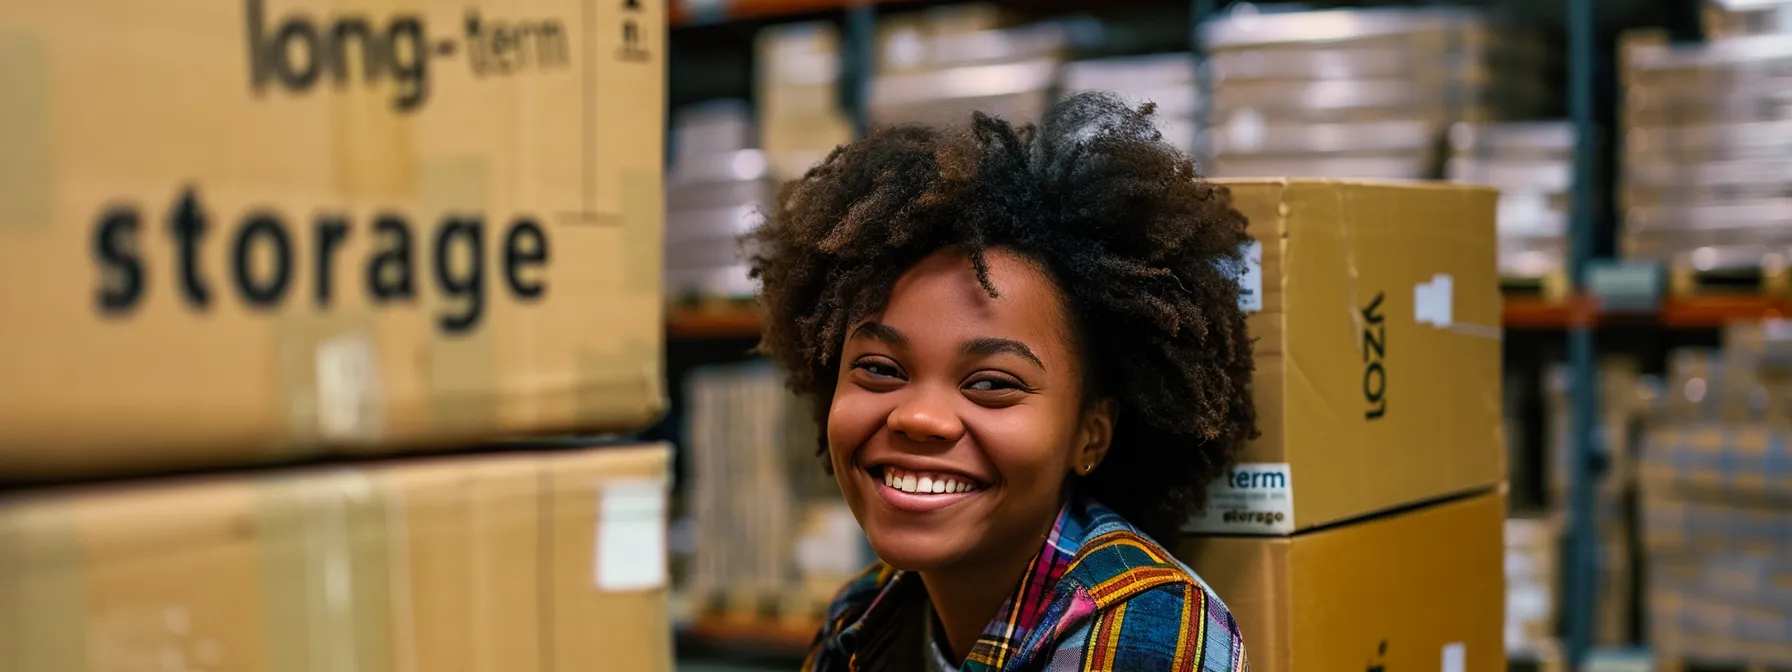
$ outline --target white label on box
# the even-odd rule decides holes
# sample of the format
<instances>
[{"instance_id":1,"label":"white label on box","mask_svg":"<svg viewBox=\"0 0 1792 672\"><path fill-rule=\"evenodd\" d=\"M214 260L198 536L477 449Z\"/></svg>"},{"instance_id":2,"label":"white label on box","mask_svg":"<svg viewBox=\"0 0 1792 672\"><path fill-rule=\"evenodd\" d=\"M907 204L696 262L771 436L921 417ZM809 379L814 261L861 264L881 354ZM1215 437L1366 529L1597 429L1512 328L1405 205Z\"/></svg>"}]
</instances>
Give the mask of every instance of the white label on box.
<instances>
[{"instance_id":1,"label":"white label on box","mask_svg":"<svg viewBox=\"0 0 1792 672\"><path fill-rule=\"evenodd\" d=\"M1260 242L1254 240L1245 244L1242 253L1243 267L1239 269L1238 278L1240 289L1239 308L1246 312L1259 312L1263 310L1262 287L1262 248Z\"/></svg>"},{"instance_id":2,"label":"white label on box","mask_svg":"<svg viewBox=\"0 0 1792 672\"><path fill-rule=\"evenodd\" d=\"M356 333L335 337L318 343L314 352L317 430L321 438L330 441L373 440L378 438L383 429L383 402L378 359L371 339L363 334Z\"/></svg>"},{"instance_id":3,"label":"white label on box","mask_svg":"<svg viewBox=\"0 0 1792 672\"><path fill-rule=\"evenodd\" d=\"M1463 672L1466 665L1466 653L1465 644L1461 642L1452 642L1442 647L1441 672Z\"/></svg>"},{"instance_id":4,"label":"white label on box","mask_svg":"<svg viewBox=\"0 0 1792 672\"><path fill-rule=\"evenodd\" d=\"M665 585L667 577L667 539L666 535L667 483L662 479L635 479L604 482L599 487L599 494L595 557L595 579L598 589L614 592L656 589Z\"/></svg>"},{"instance_id":5,"label":"white label on box","mask_svg":"<svg viewBox=\"0 0 1792 672\"><path fill-rule=\"evenodd\" d=\"M1206 511L1189 521L1185 528L1188 532L1279 535L1291 534L1295 527L1290 466L1286 463L1240 463L1209 485Z\"/></svg>"},{"instance_id":6,"label":"white label on box","mask_svg":"<svg viewBox=\"0 0 1792 672\"><path fill-rule=\"evenodd\" d=\"M1414 296L1415 322L1421 324L1428 323L1440 328L1449 329L1453 322L1453 280L1450 274L1434 274L1430 281L1415 285Z\"/></svg>"}]
</instances>

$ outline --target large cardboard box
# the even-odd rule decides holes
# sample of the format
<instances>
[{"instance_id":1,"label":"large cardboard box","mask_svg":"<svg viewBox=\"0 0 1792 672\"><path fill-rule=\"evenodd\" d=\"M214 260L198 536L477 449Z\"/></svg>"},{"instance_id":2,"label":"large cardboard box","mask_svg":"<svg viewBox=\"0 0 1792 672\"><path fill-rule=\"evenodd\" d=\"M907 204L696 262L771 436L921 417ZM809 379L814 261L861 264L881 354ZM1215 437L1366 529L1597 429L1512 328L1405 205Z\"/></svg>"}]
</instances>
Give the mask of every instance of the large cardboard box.
<instances>
[{"instance_id":1,"label":"large cardboard box","mask_svg":"<svg viewBox=\"0 0 1792 672\"><path fill-rule=\"evenodd\" d=\"M135 670L234 670L486 671L613 670L670 671L672 654L665 583L667 447L645 446L437 459L350 469L226 477L158 485L111 487L10 497L0 503L0 672Z\"/></svg>"},{"instance_id":2,"label":"large cardboard box","mask_svg":"<svg viewBox=\"0 0 1792 672\"><path fill-rule=\"evenodd\" d=\"M1503 549L1504 495L1494 492L1286 538L1188 537L1176 551L1210 586L1236 617L1254 670L1265 672L1301 672L1352 666L1356 669L1437 669L1468 672L1505 671Z\"/></svg>"},{"instance_id":3,"label":"large cardboard box","mask_svg":"<svg viewBox=\"0 0 1792 672\"><path fill-rule=\"evenodd\" d=\"M430 445L536 431L634 428L662 409L661 248L665 1L594 3L573 0L361 2L326 0L23 1L0 15L0 257L0 475L68 474L235 463L313 452L328 446Z\"/></svg>"},{"instance_id":4,"label":"large cardboard box","mask_svg":"<svg viewBox=\"0 0 1792 672\"><path fill-rule=\"evenodd\" d=\"M1208 511L1189 523L1191 531L1279 535L1451 495L1496 487L1505 477L1505 459L1501 440L1500 307L1496 261L1494 189L1458 185L1324 180L1223 180L1255 240L1242 276L1256 359L1253 389L1262 436L1242 451L1237 468L1213 484Z\"/></svg>"}]
</instances>

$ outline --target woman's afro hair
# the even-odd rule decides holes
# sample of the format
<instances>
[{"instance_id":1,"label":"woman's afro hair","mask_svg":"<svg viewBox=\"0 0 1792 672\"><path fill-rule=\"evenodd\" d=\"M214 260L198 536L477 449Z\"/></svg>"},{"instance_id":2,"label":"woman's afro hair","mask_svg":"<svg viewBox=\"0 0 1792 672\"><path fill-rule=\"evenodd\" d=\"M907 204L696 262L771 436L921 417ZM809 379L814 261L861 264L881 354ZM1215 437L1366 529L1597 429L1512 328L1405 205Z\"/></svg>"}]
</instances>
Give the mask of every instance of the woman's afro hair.
<instances>
[{"instance_id":1,"label":"woman's afro hair","mask_svg":"<svg viewBox=\"0 0 1792 672\"><path fill-rule=\"evenodd\" d=\"M1249 388L1254 363L1237 281L1247 221L1231 207L1227 190L1200 179L1190 158L1162 140L1152 121L1153 105L1135 108L1108 94L1084 93L1055 104L1035 127L973 113L969 126L944 128L910 125L889 127L834 150L825 160L782 188L768 222L748 236L752 275L761 282L766 329L760 348L787 369L792 389L812 399L816 421L825 427L846 334L852 325L881 309L898 277L923 258L947 246L967 252L986 291L996 294L987 277L986 250L1004 248L1038 264L1056 284L1067 304L1085 360L1085 401L1112 399L1118 406L1111 448L1100 469L1085 477L1085 491L1154 537L1166 540L1205 502L1205 486L1229 467L1239 445L1257 433Z\"/></svg>"}]
</instances>

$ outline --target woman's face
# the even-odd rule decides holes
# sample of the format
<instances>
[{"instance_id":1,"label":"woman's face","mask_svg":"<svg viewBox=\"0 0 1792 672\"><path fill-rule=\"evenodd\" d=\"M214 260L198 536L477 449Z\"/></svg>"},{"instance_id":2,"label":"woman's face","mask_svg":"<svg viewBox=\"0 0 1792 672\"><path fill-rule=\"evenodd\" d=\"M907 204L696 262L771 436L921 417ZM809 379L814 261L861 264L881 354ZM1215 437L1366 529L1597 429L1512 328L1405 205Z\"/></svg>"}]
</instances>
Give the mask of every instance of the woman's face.
<instances>
[{"instance_id":1,"label":"woman's face","mask_svg":"<svg viewBox=\"0 0 1792 672\"><path fill-rule=\"evenodd\" d=\"M1028 260L1001 249L987 252L988 278L1000 296L992 299L979 283L969 257L949 248L924 259L897 280L884 310L851 327L846 337L827 428L831 461L847 501L881 559L900 570L930 570L1036 550L1062 503L1069 473L1096 460L1106 448L1111 426L1106 408L1082 414L1080 358L1073 343L1065 305L1053 283Z\"/></svg>"}]
</instances>

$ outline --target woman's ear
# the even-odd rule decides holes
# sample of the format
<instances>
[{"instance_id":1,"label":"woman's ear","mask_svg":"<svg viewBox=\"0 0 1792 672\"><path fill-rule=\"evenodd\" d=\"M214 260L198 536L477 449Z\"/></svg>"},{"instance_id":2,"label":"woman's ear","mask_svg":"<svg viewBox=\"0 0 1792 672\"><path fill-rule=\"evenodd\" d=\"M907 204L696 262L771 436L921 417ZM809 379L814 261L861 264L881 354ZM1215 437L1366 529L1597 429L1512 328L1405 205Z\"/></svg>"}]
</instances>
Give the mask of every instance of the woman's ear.
<instances>
[{"instance_id":1,"label":"woman's ear","mask_svg":"<svg viewBox=\"0 0 1792 672\"><path fill-rule=\"evenodd\" d=\"M1079 475L1087 476L1095 469L1105 457L1111 445L1114 424L1118 410L1117 404L1111 399L1103 399L1091 405L1088 411L1084 413L1077 448L1073 455L1072 470Z\"/></svg>"}]
</instances>

